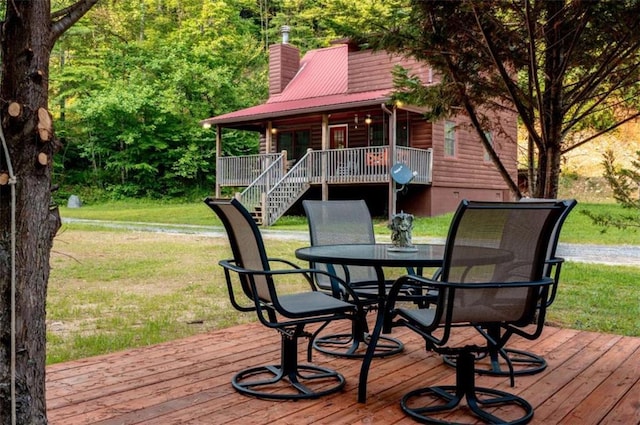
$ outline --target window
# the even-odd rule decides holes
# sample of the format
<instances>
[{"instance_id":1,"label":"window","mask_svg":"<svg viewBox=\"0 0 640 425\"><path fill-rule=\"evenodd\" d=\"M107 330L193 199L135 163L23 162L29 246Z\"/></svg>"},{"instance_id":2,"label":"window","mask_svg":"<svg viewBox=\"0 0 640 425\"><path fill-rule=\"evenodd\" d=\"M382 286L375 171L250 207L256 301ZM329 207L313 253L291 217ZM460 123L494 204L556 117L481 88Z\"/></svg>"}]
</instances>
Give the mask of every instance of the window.
<instances>
[{"instance_id":1,"label":"window","mask_svg":"<svg viewBox=\"0 0 640 425\"><path fill-rule=\"evenodd\" d=\"M333 125L329 126L329 143L330 149L342 149L348 147L348 127L345 123L340 125Z\"/></svg>"},{"instance_id":2,"label":"window","mask_svg":"<svg viewBox=\"0 0 640 425\"><path fill-rule=\"evenodd\" d=\"M402 111L398 111L396 125L396 146L402 146L407 147L409 146L411 122L410 115L408 111L404 111L403 115Z\"/></svg>"},{"instance_id":3,"label":"window","mask_svg":"<svg viewBox=\"0 0 640 425\"><path fill-rule=\"evenodd\" d=\"M491 147L494 148L493 136L491 131L485 131L484 133ZM491 162L491 158L488 151L485 148L484 153L484 161L487 162Z\"/></svg>"},{"instance_id":4,"label":"window","mask_svg":"<svg viewBox=\"0 0 640 425\"><path fill-rule=\"evenodd\" d=\"M295 132L294 137L294 156L296 160L304 156L310 146L310 130L300 130Z\"/></svg>"},{"instance_id":5,"label":"window","mask_svg":"<svg viewBox=\"0 0 640 425\"><path fill-rule=\"evenodd\" d=\"M368 129L370 133L369 138L369 146L380 146L388 144L388 132L386 124L381 122L371 124ZM408 120L399 120L396 124L396 146L409 146L410 130Z\"/></svg>"},{"instance_id":6,"label":"window","mask_svg":"<svg viewBox=\"0 0 640 425\"><path fill-rule=\"evenodd\" d=\"M287 152L288 159L292 160L301 158L306 152L310 144L310 130L297 130L295 131L283 131L278 133L277 140L278 151L286 150Z\"/></svg>"},{"instance_id":7,"label":"window","mask_svg":"<svg viewBox=\"0 0 640 425\"><path fill-rule=\"evenodd\" d=\"M455 144L456 140L455 127L455 123L451 121L446 121L444 131L444 155L451 157L455 156L456 152L456 148Z\"/></svg>"},{"instance_id":8,"label":"window","mask_svg":"<svg viewBox=\"0 0 640 425\"><path fill-rule=\"evenodd\" d=\"M386 134L385 127L383 122L376 122L368 126L369 136L369 146L380 146L386 144Z\"/></svg>"}]
</instances>

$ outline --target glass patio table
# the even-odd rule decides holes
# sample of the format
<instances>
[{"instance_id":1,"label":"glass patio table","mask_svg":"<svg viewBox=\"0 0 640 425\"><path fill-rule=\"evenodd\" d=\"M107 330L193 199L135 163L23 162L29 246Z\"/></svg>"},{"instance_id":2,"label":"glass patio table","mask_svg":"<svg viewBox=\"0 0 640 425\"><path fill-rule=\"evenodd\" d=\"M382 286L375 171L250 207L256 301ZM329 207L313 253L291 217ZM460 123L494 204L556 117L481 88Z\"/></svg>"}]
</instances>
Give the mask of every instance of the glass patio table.
<instances>
[{"instance_id":1,"label":"glass patio table","mask_svg":"<svg viewBox=\"0 0 640 425\"><path fill-rule=\"evenodd\" d=\"M384 268L419 268L441 267L443 259L445 246L441 244L416 244L413 249L398 249L389 244L338 244L336 245L320 245L301 248L296 250L295 254L298 259L306 260L312 263L324 263L349 266L369 266L375 268L378 281L378 311L370 342L363 360L359 380L359 391L358 400L362 402L366 401L366 386L369 368L375 352L375 345L381 333L384 322L384 305L386 298L386 293L384 273Z\"/></svg>"}]
</instances>

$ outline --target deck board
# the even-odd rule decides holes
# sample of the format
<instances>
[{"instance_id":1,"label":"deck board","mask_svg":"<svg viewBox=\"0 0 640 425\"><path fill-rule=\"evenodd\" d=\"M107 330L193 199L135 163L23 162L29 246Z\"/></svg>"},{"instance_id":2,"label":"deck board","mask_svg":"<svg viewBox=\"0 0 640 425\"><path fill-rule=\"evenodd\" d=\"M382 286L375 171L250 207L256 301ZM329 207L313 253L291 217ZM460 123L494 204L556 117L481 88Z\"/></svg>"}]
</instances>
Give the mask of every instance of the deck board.
<instances>
[{"instance_id":1,"label":"deck board","mask_svg":"<svg viewBox=\"0 0 640 425\"><path fill-rule=\"evenodd\" d=\"M258 364L277 363L280 352L278 334L256 323L252 323L157 345L48 366L47 371L47 402L49 423L53 425L114 424L250 424L257 423L290 424L408 424L415 423L400 410L399 401L403 394L412 389L436 383L453 384L456 373L432 353L426 351L422 340L406 329L394 329L393 335L406 343L402 354L382 359L374 359L369 375L367 404L357 403L357 385L361 361L331 357L314 352L314 363L335 368L345 375L347 383L343 392L318 399L293 402L261 400L237 394L230 385L231 376L240 369ZM516 377L516 387L509 388L508 378L477 376L478 384L516 393L528 400L535 407L534 424L635 424L640 424L640 338L546 327L542 336L534 342L513 336L510 347L532 351L545 356L549 364L546 370L535 375ZM478 337L474 331L466 329L458 338L468 340ZM349 326L332 324L334 331L345 331ZM300 343L300 360L305 360L305 343Z\"/></svg>"}]
</instances>

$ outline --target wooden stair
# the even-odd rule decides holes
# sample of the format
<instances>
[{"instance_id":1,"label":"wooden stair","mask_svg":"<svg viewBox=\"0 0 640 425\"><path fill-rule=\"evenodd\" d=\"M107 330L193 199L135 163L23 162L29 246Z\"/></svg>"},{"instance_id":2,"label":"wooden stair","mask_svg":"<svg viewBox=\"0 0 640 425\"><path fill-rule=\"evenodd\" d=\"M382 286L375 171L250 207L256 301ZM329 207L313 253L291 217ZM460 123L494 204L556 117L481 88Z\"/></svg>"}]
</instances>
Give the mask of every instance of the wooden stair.
<instances>
[{"instance_id":1,"label":"wooden stair","mask_svg":"<svg viewBox=\"0 0 640 425\"><path fill-rule=\"evenodd\" d=\"M263 221L263 214L262 207L258 206L250 212L250 213L253 219L256 223L258 225L262 225Z\"/></svg>"}]
</instances>

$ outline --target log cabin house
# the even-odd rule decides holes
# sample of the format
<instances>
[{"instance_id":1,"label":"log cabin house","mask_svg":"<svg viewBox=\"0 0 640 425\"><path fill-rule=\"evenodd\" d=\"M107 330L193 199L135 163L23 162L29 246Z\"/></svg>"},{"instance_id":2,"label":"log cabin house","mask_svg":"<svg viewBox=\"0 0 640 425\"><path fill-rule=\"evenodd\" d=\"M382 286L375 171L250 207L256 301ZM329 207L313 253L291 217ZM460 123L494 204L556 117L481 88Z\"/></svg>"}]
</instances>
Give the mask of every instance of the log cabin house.
<instances>
[{"instance_id":1,"label":"log cabin house","mask_svg":"<svg viewBox=\"0 0 640 425\"><path fill-rule=\"evenodd\" d=\"M401 210L419 216L437 215L455 210L461 199L496 201L512 199L512 194L486 153L475 131L462 114L454 119L435 122L424 120L424 110L410 105L392 104L390 95L393 89L392 70L396 64L409 69L426 83L435 83L437 78L427 64L377 51L361 50L345 41L335 43L329 47L308 51L301 59L299 50L288 42L286 31L281 44L270 45L269 76L269 99L263 104L203 120L202 125L216 129L216 196L220 196L222 186L244 188L237 196L261 225L269 226L288 211L300 211L301 199L365 199L373 215L392 215ZM496 117L506 131L489 135L496 151L515 180L517 176L516 115ZM260 154L227 158L221 155L225 128L249 130L260 133ZM411 170L414 178L401 190L389 171L398 167Z\"/></svg>"}]
</instances>

